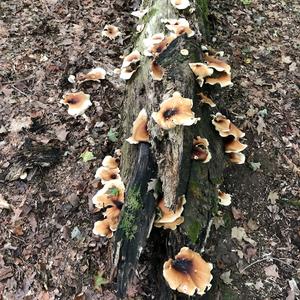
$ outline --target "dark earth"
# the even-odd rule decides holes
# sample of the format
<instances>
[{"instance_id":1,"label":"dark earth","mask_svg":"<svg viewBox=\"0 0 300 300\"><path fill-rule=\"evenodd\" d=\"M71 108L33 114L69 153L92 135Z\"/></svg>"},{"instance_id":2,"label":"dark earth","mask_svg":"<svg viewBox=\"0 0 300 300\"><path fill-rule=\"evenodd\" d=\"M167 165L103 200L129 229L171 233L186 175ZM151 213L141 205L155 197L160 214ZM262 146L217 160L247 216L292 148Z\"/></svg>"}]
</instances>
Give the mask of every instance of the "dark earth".
<instances>
[{"instance_id":1,"label":"dark earth","mask_svg":"<svg viewBox=\"0 0 300 300\"><path fill-rule=\"evenodd\" d=\"M1 217L0 264L0 299L77 299L115 299L115 284L107 280L109 272L107 262L111 255L111 244L109 240L92 236L93 224L97 219L91 200L100 184L93 177L105 154L112 154L123 142L120 114L125 85L113 71L121 67L123 53L129 53L137 19L129 14L139 7L137 1L45 0L5 0L0 2L0 210ZM225 172L222 190L232 195L232 204L228 207L222 207L214 218L205 251L207 257L214 265L214 276L221 279L217 285L222 285L219 299L299 299L300 262L299 185L300 166L299 131L299 27L300 5L296 0L264 1L252 0L219 1L211 0L209 6L210 36L208 42L209 46L224 53L233 70L233 87L222 91L222 99L215 94L214 100L220 108L232 121L246 132L246 164L229 166ZM141 259L136 280L129 290L129 299L154 299L156 294L151 274L150 244ZM71 117L60 102L64 94L76 90L90 94L93 105L86 111L86 117ZM107 71L106 79L99 82L85 82L76 87L67 80L69 76L99 66ZM118 26L123 35L112 41L100 35L106 23ZM84 162L86 150L92 152L94 158Z\"/></svg>"}]
</instances>

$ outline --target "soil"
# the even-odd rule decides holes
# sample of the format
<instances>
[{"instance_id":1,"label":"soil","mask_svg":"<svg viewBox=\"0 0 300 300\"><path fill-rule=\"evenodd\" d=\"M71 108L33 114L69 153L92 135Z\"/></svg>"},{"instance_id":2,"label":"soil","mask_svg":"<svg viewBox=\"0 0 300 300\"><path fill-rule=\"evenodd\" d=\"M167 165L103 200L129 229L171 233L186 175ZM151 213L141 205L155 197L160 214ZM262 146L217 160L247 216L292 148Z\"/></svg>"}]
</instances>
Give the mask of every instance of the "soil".
<instances>
[{"instance_id":1,"label":"soil","mask_svg":"<svg viewBox=\"0 0 300 300\"><path fill-rule=\"evenodd\" d=\"M0 2L0 197L10 205L0 210L0 296L4 299L116 299L113 283L99 284L99 280L108 277L106 263L110 256L110 240L92 236L93 222L98 219L90 200L100 184L93 178L105 155L112 154L121 144L122 133L120 111L125 87L113 70L121 65L121 55L130 51L130 41L137 19L129 14L138 8L136 1L61 1L57 0L23 1L11 0ZM299 53L300 42L298 36L300 7L298 1L221 1L211 0L209 11L211 30L209 46L224 53L233 70L233 87L222 91L222 99L217 92L213 98L222 111L247 134L244 142L249 145L245 152L248 161L243 165L227 166L222 190L232 195L232 205L221 208L213 223L205 252L214 265L214 278L224 278L215 283L224 291L219 299L295 299L300 295L294 283L299 283L300 269L299 178L300 173L299 128ZM76 90L90 94L93 105L86 111L86 117L71 117L60 102L64 94ZM151 275L146 264L139 267L139 276L130 292L133 299L150 299L159 292L148 287ZM77 87L68 81L69 76L99 66L107 70L107 79L96 82L86 82ZM123 35L112 41L100 35L106 23L118 26ZM234 237L234 229L245 229L246 238L240 240ZM86 151L92 152L95 158L85 163L80 155ZM147 262L147 251L142 258Z\"/></svg>"}]
</instances>

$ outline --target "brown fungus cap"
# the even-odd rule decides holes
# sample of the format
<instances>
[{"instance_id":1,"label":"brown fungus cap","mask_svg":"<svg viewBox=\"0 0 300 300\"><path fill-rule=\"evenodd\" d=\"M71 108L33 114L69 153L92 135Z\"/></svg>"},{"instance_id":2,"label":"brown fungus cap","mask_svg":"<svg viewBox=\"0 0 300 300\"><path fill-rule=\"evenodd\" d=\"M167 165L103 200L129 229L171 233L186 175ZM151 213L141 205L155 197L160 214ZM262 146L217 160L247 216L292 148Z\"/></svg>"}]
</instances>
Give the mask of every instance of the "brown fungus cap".
<instances>
[{"instance_id":1,"label":"brown fungus cap","mask_svg":"<svg viewBox=\"0 0 300 300\"><path fill-rule=\"evenodd\" d=\"M113 25L105 25L104 30L102 32L102 36L108 37L111 41L112 40L121 35L121 33L118 28L119 27L117 27Z\"/></svg>"},{"instance_id":2,"label":"brown fungus cap","mask_svg":"<svg viewBox=\"0 0 300 300\"><path fill-rule=\"evenodd\" d=\"M210 98L202 93L197 94L200 96L201 100L201 102L207 104L211 107L216 107L216 105L211 98Z\"/></svg>"},{"instance_id":3,"label":"brown fungus cap","mask_svg":"<svg viewBox=\"0 0 300 300\"><path fill-rule=\"evenodd\" d=\"M185 9L190 6L190 4L189 0L171 0L171 4L176 8L179 10L181 10Z\"/></svg>"},{"instance_id":4,"label":"brown fungus cap","mask_svg":"<svg viewBox=\"0 0 300 300\"><path fill-rule=\"evenodd\" d=\"M101 80L105 79L106 73L106 71L102 68L100 66L89 71L88 73L84 74L82 73L78 74L78 79L80 83L82 83L88 81L95 81L99 82Z\"/></svg>"},{"instance_id":5,"label":"brown fungus cap","mask_svg":"<svg viewBox=\"0 0 300 300\"><path fill-rule=\"evenodd\" d=\"M163 268L163 275L165 279L168 283L171 289L176 290L187 295L191 296L195 294L203 295L206 291L210 289L211 285L210 283L212 279L211 271L213 267L211 263L207 263L199 254L191 250L187 247L182 247L179 253L175 256L175 260L171 259L165 262Z\"/></svg>"},{"instance_id":6,"label":"brown fungus cap","mask_svg":"<svg viewBox=\"0 0 300 300\"><path fill-rule=\"evenodd\" d=\"M187 34L188 37L192 37L195 33L190 27L189 23L186 19L182 18L178 19L163 19L162 21L167 24L165 25L167 29L173 32L177 36L184 35L182 34Z\"/></svg>"},{"instance_id":7,"label":"brown fungus cap","mask_svg":"<svg viewBox=\"0 0 300 300\"><path fill-rule=\"evenodd\" d=\"M133 123L132 134L132 136L125 140L131 144L137 144L140 142L149 142L149 134L147 128L148 118L147 113L145 109L142 109L139 113L138 117L137 118Z\"/></svg>"},{"instance_id":8,"label":"brown fungus cap","mask_svg":"<svg viewBox=\"0 0 300 300\"><path fill-rule=\"evenodd\" d=\"M102 162L102 166L106 167L107 168L113 169L118 168L120 161L120 159L118 158L113 157L109 155L107 157L106 155Z\"/></svg>"},{"instance_id":9,"label":"brown fungus cap","mask_svg":"<svg viewBox=\"0 0 300 300\"><path fill-rule=\"evenodd\" d=\"M178 217L176 220L170 223L154 223L154 226L158 228L164 227L162 228L165 229L176 230L177 226L183 223L184 221L184 217Z\"/></svg>"},{"instance_id":10,"label":"brown fungus cap","mask_svg":"<svg viewBox=\"0 0 300 300\"><path fill-rule=\"evenodd\" d=\"M213 70L213 69L208 67L206 64L200 63L189 63L189 65L193 72L197 77L199 84L201 88L203 84L205 78L212 75L214 71Z\"/></svg>"},{"instance_id":11,"label":"brown fungus cap","mask_svg":"<svg viewBox=\"0 0 300 300\"><path fill-rule=\"evenodd\" d=\"M119 173L120 173L120 169L118 168L113 169L101 166L101 167L96 170L95 178L101 180L102 184L104 184L108 181L116 179L121 179Z\"/></svg>"},{"instance_id":12,"label":"brown fungus cap","mask_svg":"<svg viewBox=\"0 0 300 300\"><path fill-rule=\"evenodd\" d=\"M209 67L213 68L217 71L220 72L224 72L227 74L231 74L231 69L230 65L229 65L225 62L219 59L218 59L214 56L209 55L207 52L205 53L204 54L204 59L208 65Z\"/></svg>"},{"instance_id":13,"label":"brown fungus cap","mask_svg":"<svg viewBox=\"0 0 300 300\"><path fill-rule=\"evenodd\" d=\"M76 117L76 116L84 114L87 108L91 106L92 104L90 100L90 95L82 92L78 92L74 93L70 93L66 94L61 102L62 103L66 105L68 105L68 113L71 115Z\"/></svg>"},{"instance_id":14,"label":"brown fungus cap","mask_svg":"<svg viewBox=\"0 0 300 300\"><path fill-rule=\"evenodd\" d=\"M216 115L211 115L213 116L212 123L217 131L220 133L220 132L225 133L230 131L230 120L226 118L227 117L221 114L222 113L217 112Z\"/></svg>"},{"instance_id":15,"label":"brown fungus cap","mask_svg":"<svg viewBox=\"0 0 300 300\"><path fill-rule=\"evenodd\" d=\"M209 144L208 140L199 136L197 136L193 141L192 155L192 159L201 161L204 163L206 163L210 161L212 157L208 147L209 145Z\"/></svg>"},{"instance_id":16,"label":"brown fungus cap","mask_svg":"<svg viewBox=\"0 0 300 300\"><path fill-rule=\"evenodd\" d=\"M160 111L152 113L152 117L158 125L162 128L166 130L174 128L178 125L190 126L196 123L200 118L195 118L195 114L192 110L193 103L192 99L187 98L183 98L179 92L174 92L172 96L160 104Z\"/></svg>"},{"instance_id":17,"label":"brown fungus cap","mask_svg":"<svg viewBox=\"0 0 300 300\"><path fill-rule=\"evenodd\" d=\"M218 194L219 204L225 206L229 206L231 203L231 195L227 193L223 192L220 190L218 190Z\"/></svg>"},{"instance_id":18,"label":"brown fungus cap","mask_svg":"<svg viewBox=\"0 0 300 300\"><path fill-rule=\"evenodd\" d=\"M230 162L237 164L244 164L245 162L246 157L245 156L243 153L228 153L228 155Z\"/></svg>"},{"instance_id":19,"label":"brown fungus cap","mask_svg":"<svg viewBox=\"0 0 300 300\"><path fill-rule=\"evenodd\" d=\"M235 139L225 144L225 153L237 153L243 151L247 146L246 144L242 144L239 140Z\"/></svg>"},{"instance_id":20,"label":"brown fungus cap","mask_svg":"<svg viewBox=\"0 0 300 300\"><path fill-rule=\"evenodd\" d=\"M177 36L176 34L171 34L167 36L163 36L165 35L161 33L160 33L153 35L151 38L143 40L146 47L146 51L145 49L144 54L146 56L151 56L156 57L160 55L163 51L165 51L170 44Z\"/></svg>"},{"instance_id":21,"label":"brown fungus cap","mask_svg":"<svg viewBox=\"0 0 300 300\"><path fill-rule=\"evenodd\" d=\"M205 83L207 84L214 85L218 84L222 87L232 86L233 84L231 80L231 75L226 73L227 72L220 72L217 74L217 77L209 77L205 79ZM215 75L215 73L213 74Z\"/></svg>"},{"instance_id":22,"label":"brown fungus cap","mask_svg":"<svg viewBox=\"0 0 300 300\"><path fill-rule=\"evenodd\" d=\"M152 76L153 80L160 81L164 78L163 77L165 71L157 62L153 61L150 64L150 75Z\"/></svg>"}]
</instances>

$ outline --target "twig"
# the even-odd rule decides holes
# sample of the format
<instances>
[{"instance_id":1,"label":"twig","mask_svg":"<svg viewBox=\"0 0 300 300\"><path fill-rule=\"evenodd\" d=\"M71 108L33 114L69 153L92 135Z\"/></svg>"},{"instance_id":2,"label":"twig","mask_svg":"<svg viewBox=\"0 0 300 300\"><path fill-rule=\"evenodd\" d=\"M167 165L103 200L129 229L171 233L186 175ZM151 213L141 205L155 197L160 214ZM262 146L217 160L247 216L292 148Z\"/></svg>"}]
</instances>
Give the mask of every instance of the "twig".
<instances>
[{"instance_id":1,"label":"twig","mask_svg":"<svg viewBox=\"0 0 300 300\"><path fill-rule=\"evenodd\" d=\"M20 93L28 98L30 97L25 93L17 88L13 85L12 86L13 90L14 89Z\"/></svg>"}]
</instances>

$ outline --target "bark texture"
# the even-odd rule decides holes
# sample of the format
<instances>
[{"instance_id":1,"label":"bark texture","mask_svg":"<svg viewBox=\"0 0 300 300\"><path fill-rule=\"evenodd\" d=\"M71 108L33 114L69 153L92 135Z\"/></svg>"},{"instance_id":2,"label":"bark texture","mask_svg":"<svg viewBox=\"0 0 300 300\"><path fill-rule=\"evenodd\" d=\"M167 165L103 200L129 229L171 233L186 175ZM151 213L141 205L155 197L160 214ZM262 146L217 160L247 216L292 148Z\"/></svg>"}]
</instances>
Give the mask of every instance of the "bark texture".
<instances>
[{"instance_id":1,"label":"bark texture","mask_svg":"<svg viewBox=\"0 0 300 300\"><path fill-rule=\"evenodd\" d=\"M207 33L205 26L207 20L205 8L207 5L205 1L198 0L191 4L196 10L192 15L186 10L185 18L189 20L191 26L196 32L194 37L181 36L174 40L170 45L156 60L165 70L165 75L162 81L154 81L150 75L149 68L151 59L143 57L138 70L128 84L123 106L123 125L126 138L130 135L131 125L141 109L145 108L149 117L149 130L151 137L151 144L143 143L137 146L125 143L122 149L122 177L127 187L127 197L115 239L115 245L113 261L113 273L117 279L118 296L123 299L126 295L126 290L132 279L141 253L145 245L153 224L156 202L152 191L148 191L148 182L153 178L158 178L158 188L162 191L165 203L168 207L175 208L178 196L185 195L187 200L183 215L186 221L175 230L164 235L165 241L160 240L162 245L167 245L165 250L168 256L174 256L185 245L197 251L201 249L212 213L217 207L217 192L216 185L222 182L222 176L225 162L224 155L223 142L211 124L211 114L216 112L206 104L202 104L197 95L201 90L190 68L189 63L202 61L200 47L203 40L203 34ZM159 110L159 104L165 99L170 97L176 91L180 92L183 97L193 99L194 106L193 110L197 117L202 117L198 123L189 127L179 126L167 131L161 130L151 117L151 113ZM150 37L155 33L166 32L164 26L161 22L161 18L177 18L183 13L174 8L169 1L165 0L144 1L142 8L149 8L148 14L144 17L145 27L142 33L137 37L134 47L142 53L144 49L143 40ZM212 155L211 161L206 164L191 160L191 154L193 139L196 135L209 139L209 149ZM167 287L161 275L157 275L160 292L159 299L173 299L175 293ZM133 198L139 203L136 210L132 210L132 190L136 193ZM181 49L186 49L190 52L186 57L179 53ZM157 267L162 275L163 261ZM133 215L131 222L127 222L129 214Z\"/></svg>"}]
</instances>

